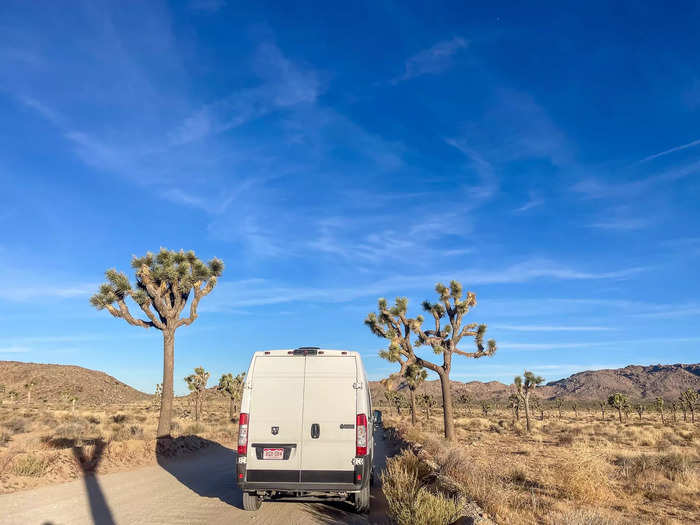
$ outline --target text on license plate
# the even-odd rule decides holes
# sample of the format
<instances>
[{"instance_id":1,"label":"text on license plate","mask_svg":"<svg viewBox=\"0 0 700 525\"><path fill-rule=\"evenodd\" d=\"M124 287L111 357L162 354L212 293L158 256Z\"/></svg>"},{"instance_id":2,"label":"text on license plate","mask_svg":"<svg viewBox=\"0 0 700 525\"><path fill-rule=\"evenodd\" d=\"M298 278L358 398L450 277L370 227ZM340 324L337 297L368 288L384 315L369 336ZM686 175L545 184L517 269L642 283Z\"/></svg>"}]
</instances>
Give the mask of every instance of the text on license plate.
<instances>
[{"instance_id":1,"label":"text on license plate","mask_svg":"<svg viewBox=\"0 0 700 525\"><path fill-rule=\"evenodd\" d=\"M284 448L263 448L263 460L282 460L284 456Z\"/></svg>"}]
</instances>

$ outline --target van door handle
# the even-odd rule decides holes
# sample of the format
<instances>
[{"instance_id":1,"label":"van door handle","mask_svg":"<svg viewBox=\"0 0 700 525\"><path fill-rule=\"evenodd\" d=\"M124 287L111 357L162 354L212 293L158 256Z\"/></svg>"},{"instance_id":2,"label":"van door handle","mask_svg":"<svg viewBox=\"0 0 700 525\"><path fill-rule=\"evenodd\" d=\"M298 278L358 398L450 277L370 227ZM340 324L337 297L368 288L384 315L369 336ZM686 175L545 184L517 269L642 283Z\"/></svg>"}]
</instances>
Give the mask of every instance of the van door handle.
<instances>
[{"instance_id":1,"label":"van door handle","mask_svg":"<svg viewBox=\"0 0 700 525\"><path fill-rule=\"evenodd\" d=\"M311 425L311 438L315 439L319 438L320 432L320 425L316 423L315 423Z\"/></svg>"}]
</instances>

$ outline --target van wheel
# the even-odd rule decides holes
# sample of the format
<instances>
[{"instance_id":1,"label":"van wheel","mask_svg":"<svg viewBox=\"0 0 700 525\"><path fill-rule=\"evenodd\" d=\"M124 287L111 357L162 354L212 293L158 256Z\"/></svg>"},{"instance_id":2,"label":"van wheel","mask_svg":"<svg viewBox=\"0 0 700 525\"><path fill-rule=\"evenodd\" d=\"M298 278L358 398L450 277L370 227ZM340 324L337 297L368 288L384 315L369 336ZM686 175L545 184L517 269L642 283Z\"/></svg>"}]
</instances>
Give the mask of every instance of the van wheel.
<instances>
[{"instance_id":1,"label":"van wheel","mask_svg":"<svg viewBox=\"0 0 700 525\"><path fill-rule=\"evenodd\" d=\"M257 511L261 507L262 503L262 497L257 495L258 494L245 492L243 494L243 506L244 510L249 511Z\"/></svg>"},{"instance_id":2,"label":"van wheel","mask_svg":"<svg viewBox=\"0 0 700 525\"><path fill-rule=\"evenodd\" d=\"M370 487L368 482L366 486L356 493L354 493L354 504L356 512L364 514L369 513L370 507Z\"/></svg>"}]
</instances>

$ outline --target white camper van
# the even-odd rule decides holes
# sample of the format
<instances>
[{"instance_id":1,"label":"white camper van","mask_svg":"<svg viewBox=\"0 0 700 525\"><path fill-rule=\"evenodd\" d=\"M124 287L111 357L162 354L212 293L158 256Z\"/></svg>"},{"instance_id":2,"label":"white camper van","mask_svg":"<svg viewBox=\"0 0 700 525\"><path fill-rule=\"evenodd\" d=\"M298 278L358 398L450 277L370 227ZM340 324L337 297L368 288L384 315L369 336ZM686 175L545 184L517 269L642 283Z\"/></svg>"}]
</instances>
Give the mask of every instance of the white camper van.
<instances>
[{"instance_id":1,"label":"white camper van","mask_svg":"<svg viewBox=\"0 0 700 525\"><path fill-rule=\"evenodd\" d=\"M358 512L369 512L373 449L372 410L369 386L360 355L354 351L327 350L314 347L304 347L291 350L276 350L255 352L245 379L240 413L237 465L237 481L243 492L243 505L246 510L258 510L264 499L279 498L324 499L350 499Z\"/></svg>"}]
</instances>

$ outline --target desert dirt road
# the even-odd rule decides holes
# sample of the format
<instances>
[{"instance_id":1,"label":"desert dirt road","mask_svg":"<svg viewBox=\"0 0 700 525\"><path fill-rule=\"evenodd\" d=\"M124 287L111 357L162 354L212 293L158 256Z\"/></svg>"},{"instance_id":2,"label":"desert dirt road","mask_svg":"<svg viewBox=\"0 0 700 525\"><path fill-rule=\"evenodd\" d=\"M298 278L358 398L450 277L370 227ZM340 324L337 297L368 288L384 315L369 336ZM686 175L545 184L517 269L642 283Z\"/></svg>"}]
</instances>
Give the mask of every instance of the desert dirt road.
<instances>
[{"instance_id":1,"label":"desert dirt road","mask_svg":"<svg viewBox=\"0 0 700 525\"><path fill-rule=\"evenodd\" d=\"M132 471L93 476L71 482L0 496L0 524L44 525L83 524L241 524L270 525L342 523L346 524L387 523L385 516L385 505L378 478L372 490L371 512L368 517L354 514L350 505L345 503L326 503L265 502L260 510L254 513L242 510L242 496L234 481L235 453L232 449L216 444L193 457L164 461L159 464ZM387 455L394 451L393 443L385 440L382 431L378 429L375 433L375 468L377 474L383 469Z\"/></svg>"}]
</instances>

